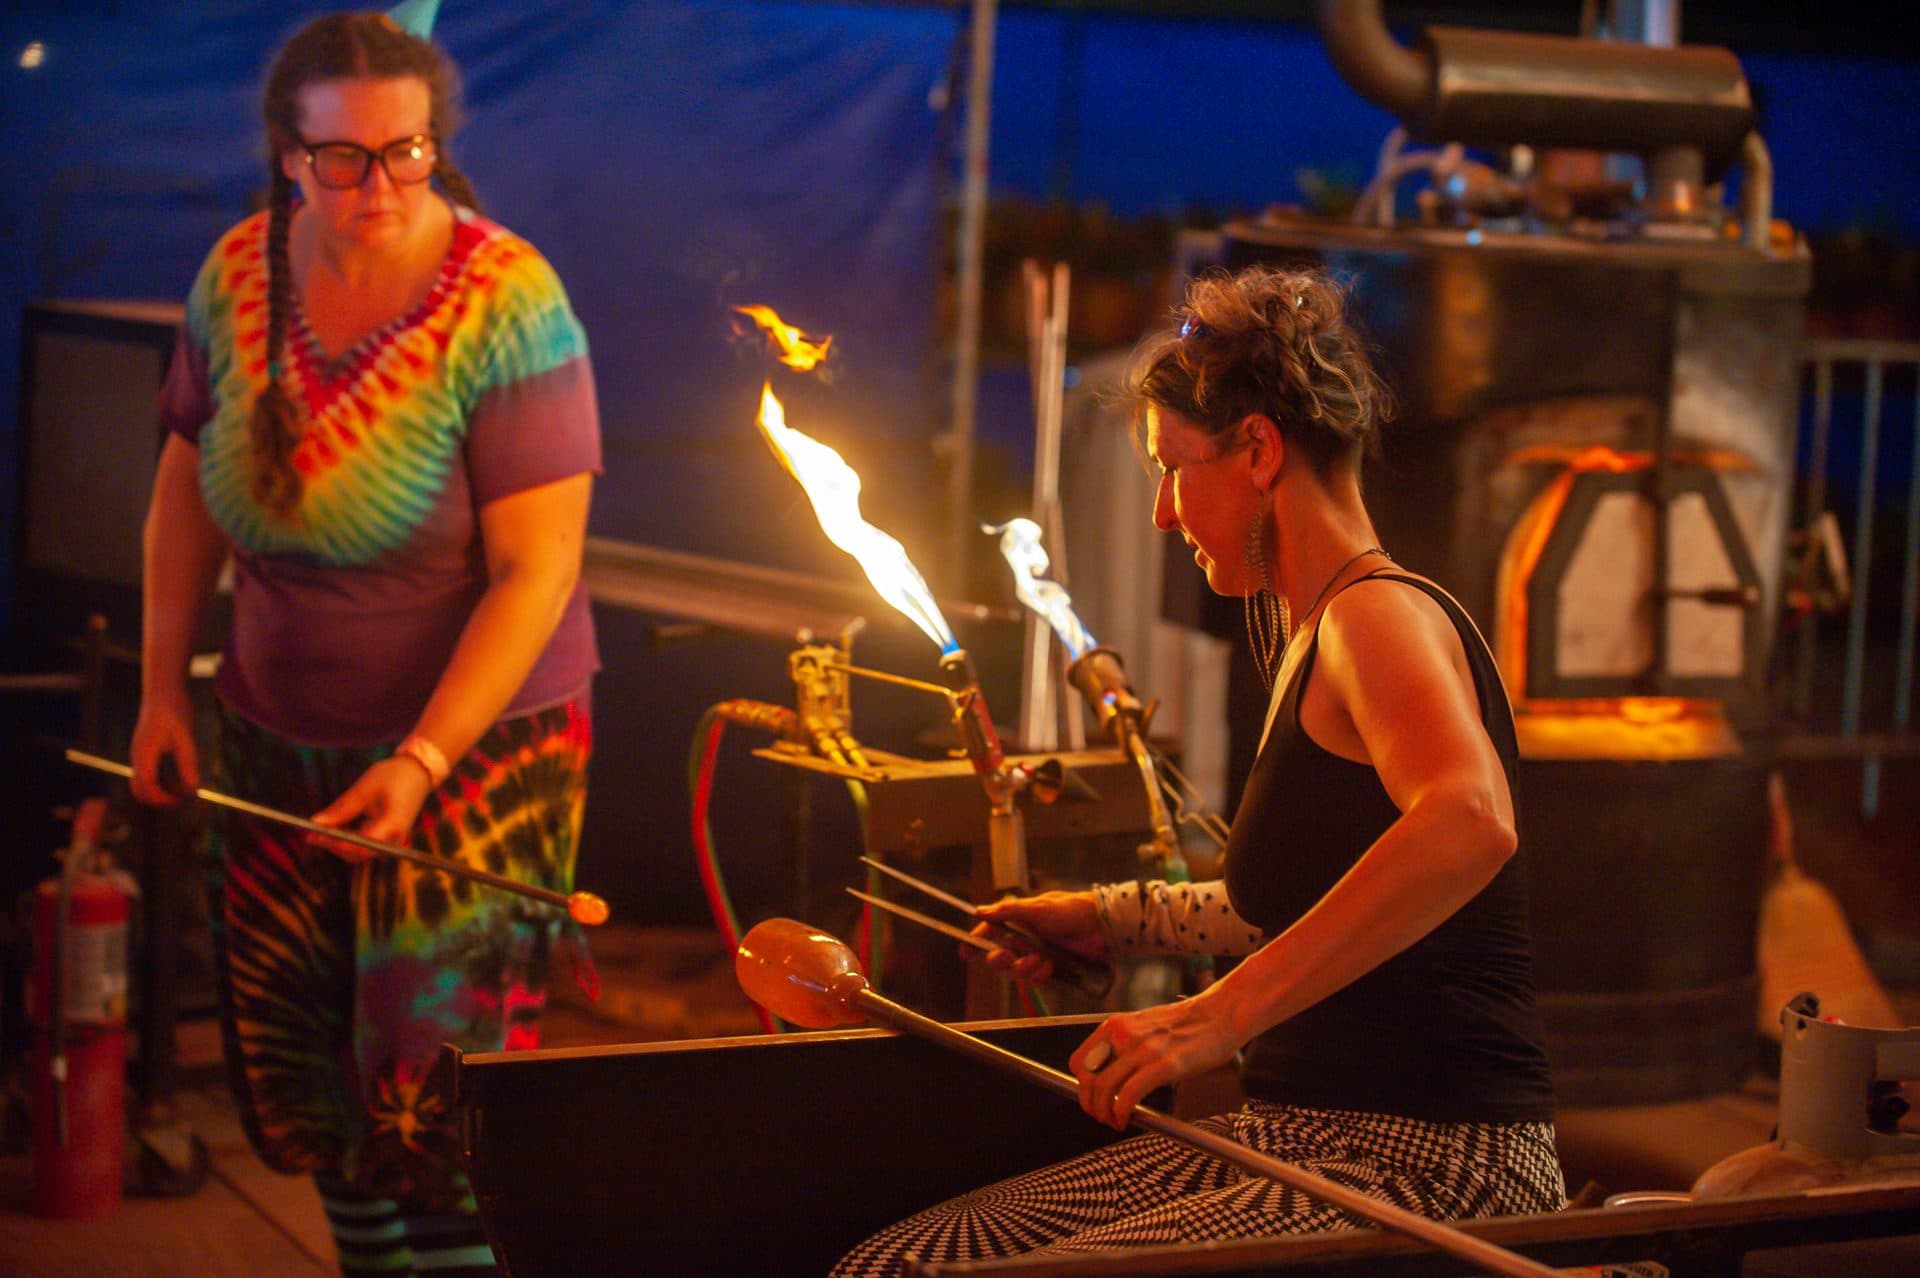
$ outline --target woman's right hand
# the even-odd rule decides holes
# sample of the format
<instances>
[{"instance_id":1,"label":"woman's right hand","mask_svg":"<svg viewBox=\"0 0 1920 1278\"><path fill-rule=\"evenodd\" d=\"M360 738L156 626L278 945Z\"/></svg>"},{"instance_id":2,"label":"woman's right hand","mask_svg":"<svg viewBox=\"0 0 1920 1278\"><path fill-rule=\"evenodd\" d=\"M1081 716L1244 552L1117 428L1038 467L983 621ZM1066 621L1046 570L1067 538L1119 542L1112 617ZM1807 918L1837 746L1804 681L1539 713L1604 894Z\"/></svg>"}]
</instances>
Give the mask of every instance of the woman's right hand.
<instances>
[{"instance_id":1,"label":"woman's right hand","mask_svg":"<svg viewBox=\"0 0 1920 1278\"><path fill-rule=\"evenodd\" d=\"M1051 891L1028 897L1011 897L978 908L981 921L972 931L1001 948L990 952L968 949L970 957L979 957L997 972L1031 983L1042 983L1052 977L1052 962L1021 939L993 923L1016 923L1048 942L1091 959L1106 959L1107 947L1091 890Z\"/></svg>"},{"instance_id":2,"label":"woman's right hand","mask_svg":"<svg viewBox=\"0 0 1920 1278\"><path fill-rule=\"evenodd\" d=\"M130 753L132 795L143 804L167 807L175 806L201 786L196 743L192 733L192 705L184 694L178 697L144 697L132 735ZM171 756L182 794L169 789L160 780L161 763Z\"/></svg>"}]
</instances>

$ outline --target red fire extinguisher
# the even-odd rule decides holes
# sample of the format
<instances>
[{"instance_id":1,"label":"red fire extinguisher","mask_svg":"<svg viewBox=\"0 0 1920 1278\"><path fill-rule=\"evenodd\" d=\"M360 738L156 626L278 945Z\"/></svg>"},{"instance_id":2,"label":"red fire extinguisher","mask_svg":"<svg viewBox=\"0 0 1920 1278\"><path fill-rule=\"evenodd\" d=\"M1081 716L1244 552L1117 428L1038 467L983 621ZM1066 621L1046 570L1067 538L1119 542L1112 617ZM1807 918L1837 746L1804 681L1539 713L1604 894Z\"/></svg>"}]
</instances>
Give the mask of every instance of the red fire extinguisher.
<instances>
[{"instance_id":1,"label":"red fire extinguisher","mask_svg":"<svg viewBox=\"0 0 1920 1278\"><path fill-rule=\"evenodd\" d=\"M75 817L71 845L62 855L62 873L39 884L35 894L33 973L28 992L33 1033L31 1094L33 1183L30 1208L39 1216L63 1218L96 1217L114 1212L120 1204L125 1153L125 1067L127 1055L127 948L134 884L98 847L106 800L85 799Z\"/></svg>"}]
</instances>

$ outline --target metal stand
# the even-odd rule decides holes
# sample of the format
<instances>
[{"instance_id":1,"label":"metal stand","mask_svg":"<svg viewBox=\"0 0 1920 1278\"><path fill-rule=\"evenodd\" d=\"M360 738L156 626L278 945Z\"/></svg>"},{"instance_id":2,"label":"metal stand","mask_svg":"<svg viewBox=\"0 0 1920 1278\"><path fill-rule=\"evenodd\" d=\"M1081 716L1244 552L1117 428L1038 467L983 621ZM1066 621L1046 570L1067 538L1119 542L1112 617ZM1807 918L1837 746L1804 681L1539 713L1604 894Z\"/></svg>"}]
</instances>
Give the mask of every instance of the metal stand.
<instances>
[{"instance_id":1,"label":"metal stand","mask_svg":"<svg viewBox=\"0 0 1920 1278\"><path fill-rule=\"evenodd\" d=\"M753 750L754 755L784 766L862 782L867 791L864 834L869 855L882 860L903 860L934 848L965 846L971 850L971 889L977 901L994 899L992 814L982 796L980 779L969 759L917 760L866 747L864 769L840 765L796 745L782 744ZM1021 804L1016 811L1027 839L1082 838L1150 830L1152 819L1134 762L1110 749L1091 749L1044 756L1009 756L1008 763L1018 768L1058 763L1066 783L1059 798L1051 803ZM970 966L965 1013L974 1018L1006 1015L1010 1009L1008 985L991 974Z\"/></svg>"}]
</instances>

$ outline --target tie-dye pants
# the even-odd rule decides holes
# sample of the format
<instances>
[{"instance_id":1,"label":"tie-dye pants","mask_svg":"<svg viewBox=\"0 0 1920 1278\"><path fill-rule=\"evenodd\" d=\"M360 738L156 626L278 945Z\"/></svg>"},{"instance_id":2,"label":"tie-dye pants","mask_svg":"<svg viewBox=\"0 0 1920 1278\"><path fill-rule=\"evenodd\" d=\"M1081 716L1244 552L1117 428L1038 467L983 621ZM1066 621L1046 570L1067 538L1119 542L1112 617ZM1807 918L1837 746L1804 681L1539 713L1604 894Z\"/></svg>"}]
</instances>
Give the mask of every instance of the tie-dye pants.
<instances>
[{"instance_id":1,"label":"tie-dye pants","mask_svg":"<svg viewBox=\"0 0 1920 1278\"><path fill-rule=\"evenodd\" d=\"M446 1078L436 1070L443 1042L478 1051L536 1047L549 959L563 936L579 944L577 927L547 905L385 856L354 865L315 845L298 829L223 810L210 838L213 934L229 1077L251 1142L268 1165L287 1172L315 1172L356 1192L391 1198L410 1210L457 1210L470 1203ZM567 703L495 724L426 800L410 841L418 850L559 891L571 891L591 743L590 720L582 703ZM303 816L319 810L394 747L320 748L298 744L223 710L219 786L239 796Z\"/></svg>"}]
</instances>

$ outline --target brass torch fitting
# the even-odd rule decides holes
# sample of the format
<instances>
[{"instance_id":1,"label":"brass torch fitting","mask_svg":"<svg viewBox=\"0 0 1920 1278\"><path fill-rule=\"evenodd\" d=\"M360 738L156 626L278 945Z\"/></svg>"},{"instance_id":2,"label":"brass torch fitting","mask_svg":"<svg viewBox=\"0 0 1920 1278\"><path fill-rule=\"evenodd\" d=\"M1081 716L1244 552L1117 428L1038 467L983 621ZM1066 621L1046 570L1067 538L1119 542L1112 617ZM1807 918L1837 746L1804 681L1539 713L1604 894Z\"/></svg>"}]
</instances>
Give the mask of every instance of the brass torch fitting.
<instances>
[{"instance_id":1,"label":"brass torch fitting","mask_svg":"<svg viewBox=\"0 0 1920 1278\"><path fill-rule=\"evenodd\" d=\"M820 756L845 767L866 768L867 758L851 732L850 684L844 650L831 645L804 644L789 654L789 672L795 688L798 737Z\"/></svg>"},{"instance_id":2,"label":"brass torch fitting","mask_svg":"<svg viewBox=\"0 0 1920 1278\"><path fill-rule=\"evenodd\" d=\"M1087 651L1067 667L1067 679L1082 695L1103 731L1113 732L1115 718L1122 718L1144 729L1150 710L1140 702L1130 685L1119 654L1109 647L1099 646Z\"/></svg>"},{"instance_id":3,"label":"brass torch fitting","mask_svg":"<svg viewBox=\"0 0 1920 1278\"><path fill-rule=\"evenodd\" d=\"M1164 867L1180 864L1183 860L1147 739L1147 728L1154 706L1144 705L1130 687L1118 653L1107 647L1093 647L1067 668L1067 678L1082 694L1103 730L1109 733L1118 749L1133 759L1141 775L1155 839L1141 847L1143 857Z\"/></svg>"}]
</instances>

